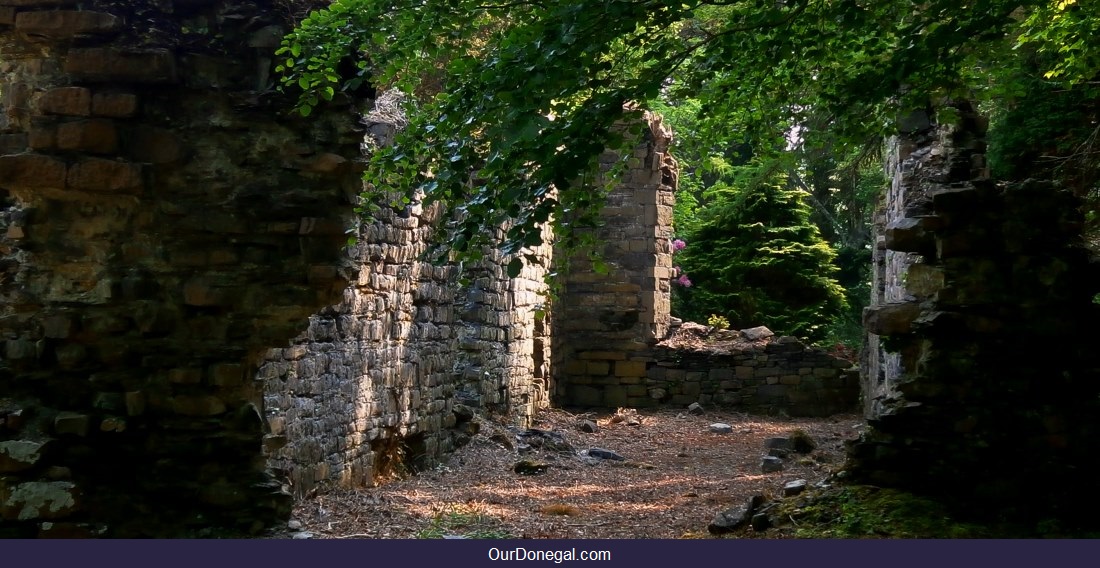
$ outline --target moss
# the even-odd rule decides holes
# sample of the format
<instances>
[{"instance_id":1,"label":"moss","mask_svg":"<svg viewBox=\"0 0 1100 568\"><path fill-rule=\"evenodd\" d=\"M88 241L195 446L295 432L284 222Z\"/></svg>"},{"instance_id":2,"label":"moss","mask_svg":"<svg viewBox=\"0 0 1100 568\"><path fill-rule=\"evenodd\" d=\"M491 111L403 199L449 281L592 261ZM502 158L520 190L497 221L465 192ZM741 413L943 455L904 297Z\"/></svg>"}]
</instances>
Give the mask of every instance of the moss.
<instances>
[{"instance_id":1,"label":"moss","mask_svg":"<svg viewBox=\"0 0 1100 568\"><path fill-rule=\"evenodd\" d=\"M1096 532L1066 528L1056 519L1038 519L1034 525L1009 524L995 520L978 520L970 517L966 511L953 509L949 503L899 490L857 485L832 488L782 503L771 517L780 529L792 532L796 538L825 539L856 539L879 538L919 539L1014 538L1096 538Z\"/></svg>"}]
</instances>

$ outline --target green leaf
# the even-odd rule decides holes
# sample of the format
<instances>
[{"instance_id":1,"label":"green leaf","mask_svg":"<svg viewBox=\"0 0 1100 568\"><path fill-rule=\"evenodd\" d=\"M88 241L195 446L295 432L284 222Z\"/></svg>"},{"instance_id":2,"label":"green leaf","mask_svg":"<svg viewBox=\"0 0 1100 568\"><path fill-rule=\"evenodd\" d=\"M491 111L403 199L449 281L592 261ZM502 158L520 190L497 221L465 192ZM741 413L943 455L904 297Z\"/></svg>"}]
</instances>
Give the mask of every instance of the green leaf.
<instances>
[{"instance_id":1,"label":"green leaf","mask_svg":"<svg viewBox=\"0 0 1100 568\"><path fill-rule=\"evenodd\" d=\"M517 258L510 261L507 265L507 275L511 278L515 278L519 276L522 271L524 264L522 260Z\"/></svg>"}]
</instances>

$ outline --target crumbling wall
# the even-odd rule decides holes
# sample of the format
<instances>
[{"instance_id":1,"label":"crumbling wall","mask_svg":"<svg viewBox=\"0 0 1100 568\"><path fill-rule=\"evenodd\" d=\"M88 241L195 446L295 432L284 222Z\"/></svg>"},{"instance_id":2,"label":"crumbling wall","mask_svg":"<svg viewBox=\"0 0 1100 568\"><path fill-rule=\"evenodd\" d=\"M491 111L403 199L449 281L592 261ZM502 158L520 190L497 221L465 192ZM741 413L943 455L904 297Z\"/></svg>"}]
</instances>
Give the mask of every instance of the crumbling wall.
<instances>
[{"instance_id":1,"label":"crumbling wall","mask_svg":"<svg viewBox=\"0 0 1100 568\"><path fill-rule=\"evenodd\" d=\"M869 335L862 379L869 430L851 450L852 473L872 482L985 501L1002 510L1071 514L1085 497L1077 490L1086 481L1100 395L1095 350L1087 341L1096 318L1096 272L1082 243L1080 206L1070 193L1038 180L1002 185L988 179L984 165L984 121L965 103L952 109L959 119L954 125L937 125L926 118L922 127L904 131L896 145L894 183L876 227L878 238L874 295L863 319Z\"/></svg>"},{"instance_id":2,"label":"crumbling wall","mask_svg":"<svg viewBox=\"0 0 1100 568\"><path fill-rule=\"evenodd\" d=\"M414 204L403 212L385 211L376 222L361 228L359 242L350 251L359 269L357 278L344 292L344 300L310 317L309 328L287 348L271 350L257 375L265 384L266 411L271 430L267 446L274 465L285 473L298 496L324 481L353 487L368 485L386 474L414 470L431 464L469 438L464 426L476 410L528 426L536 409L547 405L546 368L534 354L546 343L540 312L545 284L540 266L528 266L518 278L508 278L502 267L508 262L492 251L481 267L466 270L461 285L457 266L449 264L434 266L422 258L442 209Z\"/></svg>"},{"instance_id":3,"label":"crumbling wall","mask_svg":"<svg viewBox=\"0 0 1100 568\"><path fill-rule=\"evenodd\" d=\"M357 159L361 137L353 107L339 104L306 121L289 115L289 102L274 93L270 72L273 53L287 27L283 5L264 1L134 1L0 0L0 70L3 114L0 118L0 532L0 537L49 536L221 536L257 531L289 513L290 497L265 469L261 389L253 379L261 353L301 332L310 313L338 301L347 281L342 245L352 212L348 195L358 191Z\"/></svg>"},{"instance_id":4,"label":"crumbling wall","mask_svg":"<svg viewBox=\"0 0 1100 568\"><path fill-rule=\"evenodd\" d=\"M602 383L594 390L587 378L592 375L641 376L634 372L651 347L667 335L670 319L670 301L672 214L678 170L675 159L668 153L673 134L658 115L646 113L640 141L628 157L621 183L614 186L607 196L607 205L600 211L601 226L593 230L602 247L598 256L607 266L601 271L589 256L581 254L570 257L559 300L555 306L553 357L555 361L556 393L562 404L625 406L632 396L646 397L644 387L621 384ZM604 170L609 172L620 157L616 152L606 152L600 159ZM616 363L598 355L607 352L622 353L622 358Z\"/></svg>"}]
</instances>

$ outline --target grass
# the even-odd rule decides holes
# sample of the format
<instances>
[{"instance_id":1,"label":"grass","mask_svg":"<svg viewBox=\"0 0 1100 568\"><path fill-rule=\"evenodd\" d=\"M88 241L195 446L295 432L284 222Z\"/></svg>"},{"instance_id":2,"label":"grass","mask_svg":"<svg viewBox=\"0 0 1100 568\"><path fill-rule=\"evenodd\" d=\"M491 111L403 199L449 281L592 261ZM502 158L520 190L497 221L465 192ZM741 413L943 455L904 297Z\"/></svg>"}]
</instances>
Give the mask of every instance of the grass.
<instances>
[{"instance_id":1,"label":"grass","mask_svg":"<svg viewBox=\"0 0 1100 568\"><path fill-rule=\"evenodd\" d=\"M486 513L483 507L475 504L449 504L442 507L433 514L428 526L416 533L416 539L441 539L447 536L456 536L471 539L510 539L516 537L503 528L501 520Z\"/></svg>"}]
</instances>

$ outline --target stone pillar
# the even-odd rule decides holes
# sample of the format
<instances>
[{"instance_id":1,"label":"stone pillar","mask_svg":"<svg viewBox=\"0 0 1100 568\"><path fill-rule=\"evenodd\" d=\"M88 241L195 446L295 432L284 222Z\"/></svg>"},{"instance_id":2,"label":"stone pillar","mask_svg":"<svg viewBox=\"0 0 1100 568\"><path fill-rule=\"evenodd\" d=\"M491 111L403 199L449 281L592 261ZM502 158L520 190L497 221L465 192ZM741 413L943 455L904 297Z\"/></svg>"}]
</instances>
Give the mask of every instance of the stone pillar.
<instances>
[{"instance_id":1,"label":"stone pillar","mask_svg":"<svg viewBox=\"0 0 1100 568\"><path fill-rule=\"evenodd\" d=\"M220 536L256 532L289 513L289 494L265 471L261 390L253 378L259 355L303 330L309 314L337 300L346 283L342 246L352 209L346 195L358 191L357 159L361 137L350 105L336 106L306 122L290 115L290 101L273 91L272 54L289 25L271 1L74 2L67 0L0 0L0 111L0 461L0 537L53 536Z\"/></svg>"},{"instance_id":2,"label":"stone pillar","mask_svg":"<svg viewBox=\"0 0 1100 568\"><path fill-rule=\"evenodd\" d=\"M669 153L672 134L657 115L646 113L641 141L628 159L621 182L613 186L600 213L601 226L595 232L601 247L601 258L607 269L601 272L587 256L578 256L570 259L559 301L555 306L556 392L561 403L594 406L653 405L643 384L646 363L653 360L648 350L668 333L670 320L670 282L672 275L672 213L678 170L674 159ZM608 152L600 159L606 170L621 158L618 154ZM630 385L623 384L619 377L626 377Z\"/></svg>"}]
</instances>

